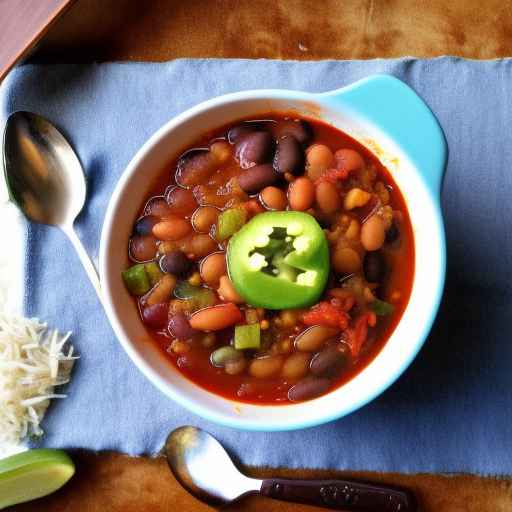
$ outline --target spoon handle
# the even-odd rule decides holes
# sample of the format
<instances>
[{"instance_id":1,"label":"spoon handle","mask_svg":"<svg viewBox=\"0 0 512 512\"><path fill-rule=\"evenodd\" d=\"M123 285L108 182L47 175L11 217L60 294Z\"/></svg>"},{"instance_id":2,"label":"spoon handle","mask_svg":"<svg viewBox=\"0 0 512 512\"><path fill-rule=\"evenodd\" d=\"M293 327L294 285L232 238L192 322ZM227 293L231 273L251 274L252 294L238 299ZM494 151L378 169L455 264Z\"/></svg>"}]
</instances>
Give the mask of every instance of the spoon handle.
<instances>
[{"instance_id":1,"label":"spoon handle","mask_svg":"<svg viewBox=\"0 0 512 512\"><path fill-rule=\"evenodd\" d=\"M416 512L417 504L412 492L400 488L347 480L299 480L277 479L267 479L262 482L260 493L265 496L276 499L287 501L312 505L334 510L340 510L354 512Z\"/></svg>"},{"instance_id":2,"label":"spoon handle","mask_svg":"<svg viewBox=\"0 0 512 512\"><path fill-rule=\"evenodd\" d=\"M73 246L79 258L88 277L96 292L101 304L103 302L99 279L97 271L87 253L81 241L74 230L73 226L62 226L62 231L67 235Z\"/></svg>"}]
</instances>

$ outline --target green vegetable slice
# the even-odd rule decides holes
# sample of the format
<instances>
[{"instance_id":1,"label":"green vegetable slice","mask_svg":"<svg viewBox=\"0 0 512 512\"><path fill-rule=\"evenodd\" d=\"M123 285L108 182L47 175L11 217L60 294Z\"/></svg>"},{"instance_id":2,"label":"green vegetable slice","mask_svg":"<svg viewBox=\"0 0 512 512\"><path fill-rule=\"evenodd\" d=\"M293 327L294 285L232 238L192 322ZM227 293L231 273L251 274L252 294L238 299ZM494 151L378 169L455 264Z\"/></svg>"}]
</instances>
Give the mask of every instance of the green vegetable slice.
<instances>
[{"instance_id":1,"label":"green vegetable slice","mask_svg":"<svg viewBox=\"0 0 512 512\"><path fill-rule=\"evenodd\" d=\"M239 350L254 349L259 349L261 345L260 330L260 326L258 322L253 324L243 325L239 325L235 326L235 330L234 343L235 349Z\"/></svg>"},{"instance_id":2,"label":"green vegetable slice","mask_svg":"<svg viewBox=\"0 0 512 512\"><path fill-rule=\"evenodd\" d=\"M393 313L395 309L393 305L387 302L376 299L376 300L372 302L371 306L373 311L379 316L386 316Z\"/></svg>"},{"instance_id":3,"label":"green vegetable slice","mask_svg":"<svg viewBox=\"0 0 512 512\"><path fill-rule=\"evenodd\" d=\"M214 305L216 301L215 295L213 291L207 288L192 285L186 281L179 281L174 290L174 295L179 299L189 301L191 310L197 310Z\"/></svg>"},{"instance_id":4,"label":"green vegetable slice","mask_svg":"<svg viewBox=\"0 0 512 512\"><path fill-rule=\"evenodd\" d=\"M35 449L0 460L0 509L48 495L63 486L73 475L75 471L75 467L72 461L66 453L60 450L42 449Z\"/></svg>"},{"instance_id":5,"label":"green vegetable slice","mask_svg":"<svg viewBox=\"0 0 512 512\"><path fill-rule=\"evenodd\" d=\"M231 208L224 211L219 215L217 223L216 238L220 241L224 241L238 231L245 223L247 219L247 213L245 209L241 208Z\"/></svg>"},{"instance_id":6,"label":"green vegetable slice","mask_svg":"<svg viewBox=\"0 0 512 512\"><path fill-rule=\"evenodd\" d=\"M149 281L151 287L157 284L160 279L164 274L161 270L156 262L150 262L144 264L145 268Z\"/></svg>"},{"instance_id":7,"label":"green vegetable slice","mask_svg":"<svg viewBox=\"0 0 512 512\"><path fill-rule=\"evenodd\" d=\"M151 287L150 281L146 272L145 264L136 264L122 272L122 277L127 288L129 292L133 295L141 296L148 292Z\"/></svg>"}]
</instances>

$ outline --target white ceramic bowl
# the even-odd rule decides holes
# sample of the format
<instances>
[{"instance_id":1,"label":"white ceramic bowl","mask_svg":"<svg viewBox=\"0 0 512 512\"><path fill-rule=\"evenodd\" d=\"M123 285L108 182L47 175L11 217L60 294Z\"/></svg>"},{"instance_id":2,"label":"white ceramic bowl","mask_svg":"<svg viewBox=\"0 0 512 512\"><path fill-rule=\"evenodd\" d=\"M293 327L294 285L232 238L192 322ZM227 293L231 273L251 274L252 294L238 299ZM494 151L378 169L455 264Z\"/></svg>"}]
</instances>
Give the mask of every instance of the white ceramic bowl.
<instances>
[{"instance_id":1,"label":"white ceramic bowl","mask_svg":"<svg viewBox=\"0 0 512 512\"><path fill-rule=\"evenodd\" d=\"M122 175L112 195L103 226L100 254L100 276L107 315L120 342L132 360L150 381L169 397L200 416L220 424L250 430L290 430L316 425L344 416L370 401L392 384L412 361L426 339L438 309L445 278L445 241L439 199L440 188L447 157L447 148L443 133L431 111L410 88L395 78L384 75L376 75L336 91L320 94L281 90L250 91L227 95L204 102L169 121L149 139L137 153ZM154 180L168 162L195 141L199 134L236 120L270 111L290 111L324 120L348 133L374 151L387 165L405 198L413 227L415 247L415 273L410 301L398 325L381 351L368 366L347 383L327 395L306 402L282 406L253 405L228 400L205 390L182 376L162 355L154 344L142 342L148 336L140 320L136 305L124 287L120 274L125 264L127 245L133 224Z\"/></svg>"}]
</instances>

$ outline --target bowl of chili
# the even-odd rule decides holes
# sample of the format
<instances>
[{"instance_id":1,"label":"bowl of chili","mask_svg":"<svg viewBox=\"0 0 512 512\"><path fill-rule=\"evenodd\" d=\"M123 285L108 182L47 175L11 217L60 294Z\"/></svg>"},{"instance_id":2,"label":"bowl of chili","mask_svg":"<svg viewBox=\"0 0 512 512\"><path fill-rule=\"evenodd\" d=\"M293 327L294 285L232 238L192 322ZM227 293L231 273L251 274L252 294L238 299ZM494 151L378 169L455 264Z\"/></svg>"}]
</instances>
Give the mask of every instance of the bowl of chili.
<instances>
[{"instance_id":1,"label":"bowl of chili","mask_svg":"<svg viewBox=\"0 0 512 512\"><path fill-rule=\"evenodd\" d=\"M230 94L201 103L168 122L143 145L123 173L109 203L101 236L100 275L107 315L122 346L145 376L169 397L204 418L228 426L250 430L291 430L317 425L346 415L377 397L404 372L425 342L439 307L445 278L446 249L439 195L447 158L447 145L442 129L430 109L410 87L389 75L376 75L334 91L318 94L281 90L261 90Z\"/></svg>"}]
</instances>

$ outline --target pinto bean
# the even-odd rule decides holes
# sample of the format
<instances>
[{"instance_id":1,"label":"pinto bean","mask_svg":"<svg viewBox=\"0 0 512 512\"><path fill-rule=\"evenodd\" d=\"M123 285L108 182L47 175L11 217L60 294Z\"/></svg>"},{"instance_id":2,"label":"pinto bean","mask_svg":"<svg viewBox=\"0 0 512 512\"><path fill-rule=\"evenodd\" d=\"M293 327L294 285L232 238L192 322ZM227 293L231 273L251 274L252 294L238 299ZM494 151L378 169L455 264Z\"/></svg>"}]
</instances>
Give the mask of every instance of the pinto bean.
<instances>
[{"instance_id":1,"label":"pinto bean","mask_svg":"<svg viewBox=\"0 0 512 512\"><path fill-rule=\"evenodd\" d=\"M222 300L235 303L236 304L240 304L245 302L243 298L238 294L233 284L227 275L222 275L219 281L219 287L217 291Z\"/></svg>"},{"instance_id":2,"label":"pinto bean","mask_svg":"<svg viewBox=\"0 0 512 512\"><path fill-rule=\"evenodd\" d=\"M286 379L294 380L299 379L307 375L309 367L309 363L311 358L310 354L306 352L294 352L288 357L284 363L281 371L281 375Z\"/></svg>"},{"instance_id":3,"label":"pinto bean","mask_svg":"<svg viewBox=\"0 0 512 512\"><path fill-rule=\"evenodd\" d=\"M291 135L287 135L278 140L278 142L273 163L274 168L278 173L283 174L288 172L295 175L299 174L303 172L305 163L304 152L301 145L297 139Z\"/></svg>"},{"instance_id":4,"label":"pinto bean","mask_svg":"<svg viewBox=\"0 0 512 512\"><path fill-rule=\"evenodd\" d=\"M249 366L249 373L254 377L262 379L272 377L279 373L283 364L283 357L278 355L276 356L267 356L260 358L252 360Z\"/></svg>"},{"instance_id":5,"label":"pinto bean","mask_svg":"<svg viewBox=\"0 0 512 512\"><path fill-rule=\"evenodd\" d=\"M356 151L352 149L345 148L337 150L334 154L334 160L336 168L341 169L348 171L353 171L358 170L364 167L365 163L363 157Z\"/></svg>"},{"instance_id":6,"label":"pinto bean","mask_svg":"<svg viewBox=\"0 0 512 512\"><path fill-rule=\"evenodd\" d=\"M178 161L176 175L176 182L187 189L205 182L215 171L217 166L217 159L206 149L193 149L182 155Z\"/></svg>"},{"instance_id":7,"label":"pinto bean","mask_svg":"<svg viewBox=\"0 0 512 512\"><path fill-rule=\"evenodd\" d=\"M332 254L332 265L334 269L337 274L348 274L356 272L360 269L361 265L361 259L358 253L353 249L349 247L344 247L337 245L334 250Z\"/></svg>"},{"instance_id":8,"label":"pinto bean","mask_svg":"<svg viewBox=\"0 0 512 512\"><path fill-rule=\"evenodd\" d=\"M268 132L258 131L256 132L250 133L238 139L235 149L235 155L238 162L242 169L248 169L257 165L265 163L271 160L274 147L274 141L271 135Z\"/></svg>"},{"instance_id":9,"label":"pinto bean","mask_svg":"<svg viewBox=\"0 0 512 512\"><path fill-rule=\"evenodd\" d=\"M212 206L202 206L196 209L191 219L192 227L197 231L201 233L209 233L211 228L217 221L218 217L220 213L220 210Z\"/></svg>"},{"instance_id":10,"label":"pinto bean","mask_svg":"<svg viewBox=\"0 0 512 512\"><path fill-rule=\"evenodd\" d=\"M165 219L154 225L152 231L154 236L161 240L170 240L172 241L180 239L187 235L192 229L190 222L183 218L173 215Z\"/></svg>"},{"instance_id":11,"label":"pinto bean","mask_svg":"<svg viewBox=\"0 0 512 512\"><path fill-rule=\"evenodd\" d=\"M361 242L364 248L368 251L375 251L381 248L385 240L385 223L383 219L377 215L372 215L363 225L361 229Z\"/></svg>"},{"instance_id":12,"label":"pinto bean","mask_svg":"<svg viewBox=\"0 0 512 512\"><path fill-rule=\"evenodd\" d=\"M225 253L221 252L209 254L201 263L200 266L200 274L202 279L208 286L215 287L218 285L221 277L226 274L226 262Z\"/></svg>"},{"instance_id":13,"label":"pinto bean","mask_svg":"<svg viewBox=\"0 0 512 512\"><path fill-rule=\"evenodd\" d=\"M290 401L301 401L311 399L319 396L325 393L329 389L330 383L329 379L313 377L306 377L295 384L288 392L288 397Z\"/></svg>"},{"instance_id":14,"label":"pinto bean","mask_svg":"<svg viewBox=\"0 0 512 512\"><path fill-rule=\"evenodd\" d=\"M324 214L331 214L335 212L340 209L341 205L341 199L337 189L335 185L331 183L326 181L321 181L316 187L315 193L318 206Z\"/></svg>"},{"instance_id":15,"label":"pinto bean","mask_svg":"<svg viewBox=\"0 0 512 512\"><path fill-rule=\"evenodd\" d=\"M285 192L281 189L277 187L272 186L268 186L260 192L260 200L267 209L274 210L285 210L288 202Z\"/></svg>"},{"instance_id":16,"label":"pinto bean","mask_svg":"<svg viewBox=\"0 0 512 512\"><path fill-rule=\"evenodd\" d=\"M299 351L312 352L319 350L325 343L329 339L333 338L339 332L336 328L319 325L315 325L307 329L297 336L295 340L295 346Z\"/></svg>"},{"instance_id":17,"label":"pinto bean","mask_svg":"<svg viewBox=\"0 0 512 512\"><path fill-rule=\"evenodd\" d=\"M288 196L289 203L292 210L302 211L306 211L313 205L315 198L315 188L312 181L306 177L300 177L294 181L289 185Z\"/></svg>"},{"instance_id":18,"label":"pinto bean","mask_svg":"<svg viewBox=\"0 0 512 512\"><path fill-rule=\"evenodd\" d=\"M226 303L205 308L198 311L193 314L190 319L190 325L195 329L205 331L214 331L221 330L242 320L242 315L238 307L232 303Z\"/></svg>"},{"instance_id":19,"label":"pinto bean","mask_svg":"<svg viewBox=\"0 0 512 512\"><path fill-rule=\"evenodd\" d=\"M175 287L177 280L173 275L169 274L164 274L160 279L156 285L149 291L145 297L145 301L146 305L151 306L168 301Z\"/></svg>"},{"instance_id":20,"label":"pinto bean","mask_svg":"<svg viewBox=\"0 0 512 512\"><path fill-rule=\"evenodd\" d=\"M240 175L238 177L238 182L243 191L249 194L257 193L267 186L271 185L277 181L278 176L271 164L265 164L261 165L258 165L246 170Z\"/></svg>"}]
</instances>

